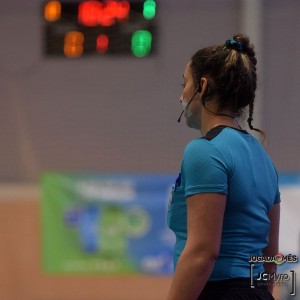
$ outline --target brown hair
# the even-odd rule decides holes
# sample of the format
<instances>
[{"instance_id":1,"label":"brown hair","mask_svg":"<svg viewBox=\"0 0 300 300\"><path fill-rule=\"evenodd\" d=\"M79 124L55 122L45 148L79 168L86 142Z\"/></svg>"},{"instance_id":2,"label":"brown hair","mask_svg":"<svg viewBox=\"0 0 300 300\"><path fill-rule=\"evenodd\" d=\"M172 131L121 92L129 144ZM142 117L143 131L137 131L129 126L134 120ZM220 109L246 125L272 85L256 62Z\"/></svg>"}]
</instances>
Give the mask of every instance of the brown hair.
<instances>
[{"instance_id":1,"label":"brown hair","mask_svg":"<svg viewBox=\"0 0 300 300\"><path fill-rule=\"evenodd\" d=\"M260 129L254 128L252 124L253 118L254 102L257 83L256 65L257 61L254 50L254 46L250 44L248 36L241 34L236 34L223 45L216 45L201 49L194 54L191 59L191 69L195 83L198 83L202 76L208 76L209 86L209 91L205 98L208 99L213 95L218 95L219 109L221 111L226 108L230 110L234 116L240 116L244 108L249 107L249 115L247 121L250 129L258 131L262 136L263 141L266 134Z\"/></svg>"}]
</instances>

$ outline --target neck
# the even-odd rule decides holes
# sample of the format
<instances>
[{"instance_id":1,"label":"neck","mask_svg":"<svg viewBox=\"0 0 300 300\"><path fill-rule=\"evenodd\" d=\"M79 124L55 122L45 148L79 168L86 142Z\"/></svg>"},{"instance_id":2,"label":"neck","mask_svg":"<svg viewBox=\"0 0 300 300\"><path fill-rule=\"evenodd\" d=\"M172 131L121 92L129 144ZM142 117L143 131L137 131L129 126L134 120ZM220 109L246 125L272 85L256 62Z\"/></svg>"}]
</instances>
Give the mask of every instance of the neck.
<instances>
[{"instance_id":1,"label":"neck","mask_svg":"<svg viewBox=\"0 0 300 300\"><path fill-rule=\"evenodd\" d=\"M202 135L204 136L209 131L213 128L218 126L221 125L227 126L241 130L241 128L237 121L236 121L234 117L226 116L214 115L216 116L211 116L207 121L203 120L205 122L202 122L200 130Z\"/></svg>"}]
</instances>

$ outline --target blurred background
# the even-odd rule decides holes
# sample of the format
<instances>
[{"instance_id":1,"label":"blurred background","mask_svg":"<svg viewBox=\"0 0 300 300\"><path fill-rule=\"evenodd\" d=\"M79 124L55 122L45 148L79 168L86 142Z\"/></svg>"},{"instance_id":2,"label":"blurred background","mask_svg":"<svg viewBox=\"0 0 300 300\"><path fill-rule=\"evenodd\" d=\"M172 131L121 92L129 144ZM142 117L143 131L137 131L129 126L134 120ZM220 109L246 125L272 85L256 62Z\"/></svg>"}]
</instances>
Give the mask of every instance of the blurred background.
<instances>
[{"instance_id":1,"label":"blurred background","mask_svg":"<svg viewBox=\"0 0 300 300\"><path fill-rule=\"evenodd\" d=\"M63 299L67 300L90 299L117 300L164 299L170 280L169 276L144 276L113 277L50 275L45 273L41 266L42 255L40 206L41 192L40 183L41 177L46 171L65 172L174 174L179 171L182 152L188 141L199 136L198 132L188 129L183 122L178 125L177 120L181 111L180 102L182 76L186 63L195 51L208 45L223 43L235 33L246 33L255 46L258 60L258 87L254 124L267 132L267 150L282 176L292 176L290 181L296 183L292 191L294 219L285 218L285 230L293 229L293 236L286 235L285 247L286 251L299 250L299 225L295 220L299 208L296 202L300 195L298 186L300 167L299 151L300 145L299 134L300 130L298 84L300 76L300 18L300 2L296 0L168 0L148 1L157 6L148 17L142 15L144 1L130 1L132 11L127 17L114 17L116 24L105 24L102 18L96 25L83 22L94 22L93 13L78 25L79 4L87 1L56 1L52 12L46 13L45 9L49 1L30 0L0 1L0 239L0 298L7 300ZM146 44L145 49L135 51L132 35L141 29L146 36L140 37ZM126 1L109 1L124 4L123 11L126 15ZM244 128L248 130L245 117L240 120ZM296 245L290 250L288 244L290 240Z\"/></svg>"}]
</instances>

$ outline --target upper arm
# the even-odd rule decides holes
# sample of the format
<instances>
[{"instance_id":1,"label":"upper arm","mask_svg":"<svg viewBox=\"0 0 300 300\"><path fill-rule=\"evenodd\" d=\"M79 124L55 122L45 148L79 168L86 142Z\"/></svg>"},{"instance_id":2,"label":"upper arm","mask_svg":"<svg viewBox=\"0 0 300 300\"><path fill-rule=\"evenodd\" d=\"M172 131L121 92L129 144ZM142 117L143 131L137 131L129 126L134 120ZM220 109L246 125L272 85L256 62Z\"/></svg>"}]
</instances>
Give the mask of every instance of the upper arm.
<instances>
[{"instance_id":1,"label":"upper arm","mask_svg":"<svg viewBox=\"0 0 300 300\"><path fill-rule=\"evenodd\" d=\"M204 140L196 140L188 145L184 153L183 166L183 174L185 189L185 193L187 204L187 239L186 248L190 250L196 250L196 253L205 252L214 257L218 255L221 241L223 222L226 200L226 196L228 192L228 170L226 160L214 145Z\"/></svg>"},{"instance_id":2,"label":"upper arm","mask_svg":"<svg viewBox=\"0 0 300 300\"><path fill-rule=\"evenodd\" d=\"M269 256L273 256L277 254L279 250L279 235L280 215L280 203L276 204L274 204L268 215L270 221L269 242L267 247L264 252L264 254Z\"/></svg>"},{"instance_id":3,"label":"upper arm","mask_svg":"<svg viewBox=\"0 0 300 300\"><path fill-rule=\"evenodd\" d=\"M264 256L273 257L279 252L279 234L280 212L280 204L278 203L279 204L274 204L268 215L270 222L269 241L268 245L263 251ZM276 273L277 267L276 263L272 262L274 263L266 263L264 264L265 272L270 273L268 274ZM272 295L273 289L273 285L271 284L269 285L268 286L268 290ZM271 279L272 283L273 279Z\"/></svg>"},{"instance_id":4,"label":"upper arm","mask_svg":"<svg viewBox=\"0 0 300 300\"><path fill-rule=\"evenodd\" d=\"M194 250L198 253L206 253L207 255L215 258L219 252L221 240L224 214L226 202L226 195L217 193L202 193L193 195L187 198L187 240L186 247L191 250Z\"/></svg>"}]
</instances>

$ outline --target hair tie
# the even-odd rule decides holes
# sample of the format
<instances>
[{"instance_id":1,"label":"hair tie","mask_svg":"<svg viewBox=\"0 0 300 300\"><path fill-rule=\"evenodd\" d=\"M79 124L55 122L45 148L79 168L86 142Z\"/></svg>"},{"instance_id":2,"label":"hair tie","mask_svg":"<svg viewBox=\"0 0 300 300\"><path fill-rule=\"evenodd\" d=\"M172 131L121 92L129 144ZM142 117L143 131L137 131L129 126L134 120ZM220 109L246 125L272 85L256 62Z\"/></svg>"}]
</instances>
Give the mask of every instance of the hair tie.
<instances>
[{"instance_id":1,"label":"hair tie","mask_svg":"<svg viewBox=\"0 0 300 300\"><path fill-rule=\"evenodd\" d=\"M235 40L232 38L230 39L228 39L225 43L225 44L229 49L233 49L239 51L239 52L243 52L245 51L245 47L243 43Z\"/></svg>"}]
</instances>

